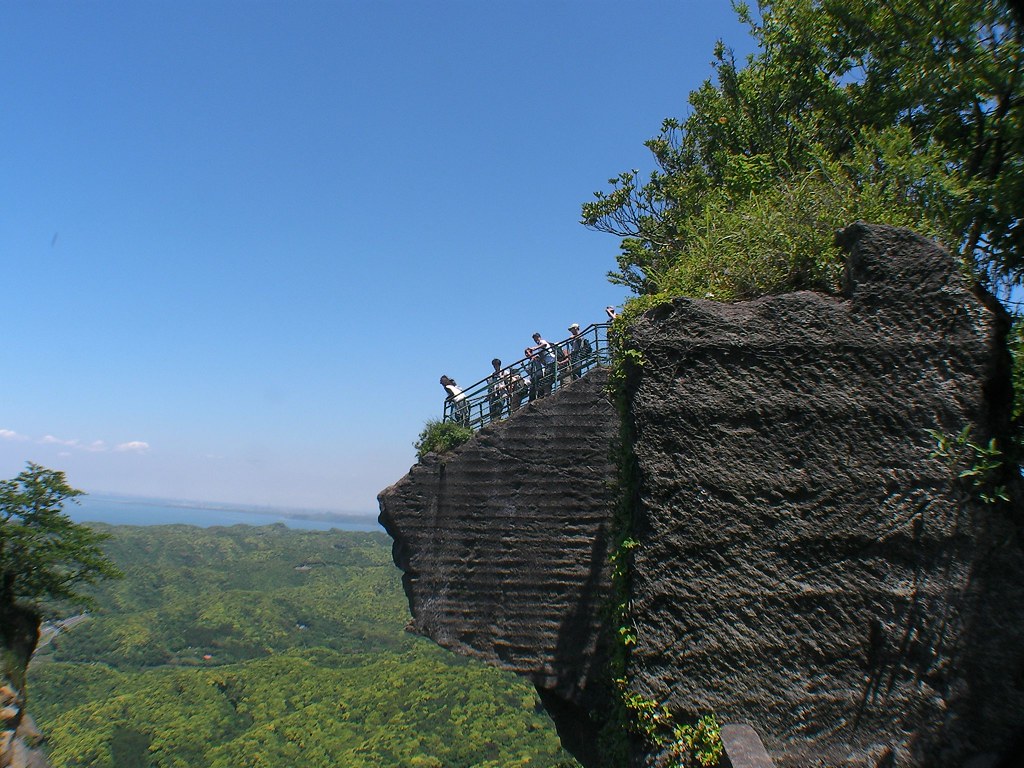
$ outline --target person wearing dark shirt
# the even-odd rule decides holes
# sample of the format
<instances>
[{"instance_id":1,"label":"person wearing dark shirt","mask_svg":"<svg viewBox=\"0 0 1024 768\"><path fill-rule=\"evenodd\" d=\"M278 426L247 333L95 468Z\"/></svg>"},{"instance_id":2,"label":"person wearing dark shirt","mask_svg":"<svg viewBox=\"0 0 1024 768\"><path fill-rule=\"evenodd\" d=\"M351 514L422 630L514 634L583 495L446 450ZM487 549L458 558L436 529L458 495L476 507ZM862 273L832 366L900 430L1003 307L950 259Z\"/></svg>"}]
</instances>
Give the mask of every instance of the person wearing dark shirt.
<instances>
[{"instance_id":1,"label":"person wearing dark shirt","mask_svg":"<svg viewBox=\"0 0 1024 768\"><path fill-rule=\"evenodd\" d=\"M551 344L542 338L539 332L532 335L535 345L528 349L527 355L532 358L536 357L540 361L541 373L541 380L536 385L537 397L541 398L551 393L555 377L555 370L556 354Z\"/></svg>"},{"instance_id":2,"label":"person wearing dark shirt","mask_svg":"<svg viewBox=\"0 0 1024 768\"><path fill-rule=\"evenodd\" d=\"M507 374L501 370L501 360L496 358L492 360L493 373L488 376L487 384L490 420L493 422L501 419L503 413L505 400L507 396Z\"/></svg>"}]
</instances>

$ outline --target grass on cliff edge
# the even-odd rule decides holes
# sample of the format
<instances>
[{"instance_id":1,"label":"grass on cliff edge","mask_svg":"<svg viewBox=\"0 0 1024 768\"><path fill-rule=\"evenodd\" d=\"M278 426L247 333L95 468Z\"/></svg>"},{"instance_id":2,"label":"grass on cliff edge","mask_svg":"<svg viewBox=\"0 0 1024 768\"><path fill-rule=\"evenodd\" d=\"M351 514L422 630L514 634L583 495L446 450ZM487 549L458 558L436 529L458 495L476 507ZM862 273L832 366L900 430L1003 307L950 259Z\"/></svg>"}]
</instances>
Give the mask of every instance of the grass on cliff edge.
<instances>
[{"instance_id":1,"label":"grass on cliff edge","mask_svg":"<svg viewBox=\"0 0 1024 768\"><path fill-rule=\"evenodd\" d=\"M472 429L450 421L446 422L438 419L432 419L427 421L418 439L414 444L418 460L422 460L430 452L445 453L468 441L474 434Z\"/></svg>"}]
</instances>

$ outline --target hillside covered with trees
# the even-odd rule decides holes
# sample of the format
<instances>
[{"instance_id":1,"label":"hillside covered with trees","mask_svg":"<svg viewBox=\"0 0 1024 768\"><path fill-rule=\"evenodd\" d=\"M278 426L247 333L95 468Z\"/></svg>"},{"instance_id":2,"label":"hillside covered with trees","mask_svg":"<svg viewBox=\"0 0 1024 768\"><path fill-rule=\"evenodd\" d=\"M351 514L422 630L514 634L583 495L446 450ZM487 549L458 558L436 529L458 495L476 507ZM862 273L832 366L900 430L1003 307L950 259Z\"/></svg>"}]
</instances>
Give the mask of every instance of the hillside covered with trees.
<instances>
[{"instance_id":1,"label":"hillside covered with trees","mask_svg":"<svg viewBox=\"0 0 1024 768\"><path fill-rule=\"evenodd\" d=\"M273 765L458 767L571 765L531 687L516 677L451 654L403 631L409 614L386 535L374 533L296 531L277 526L198 529L185 526L97 527L111 536L105 548L126 577L94 587L96 613L42 645L28 672L32 711L49 740L49 752L54 768L160 766L252 767Z\"/></svg>"}]
</instances>

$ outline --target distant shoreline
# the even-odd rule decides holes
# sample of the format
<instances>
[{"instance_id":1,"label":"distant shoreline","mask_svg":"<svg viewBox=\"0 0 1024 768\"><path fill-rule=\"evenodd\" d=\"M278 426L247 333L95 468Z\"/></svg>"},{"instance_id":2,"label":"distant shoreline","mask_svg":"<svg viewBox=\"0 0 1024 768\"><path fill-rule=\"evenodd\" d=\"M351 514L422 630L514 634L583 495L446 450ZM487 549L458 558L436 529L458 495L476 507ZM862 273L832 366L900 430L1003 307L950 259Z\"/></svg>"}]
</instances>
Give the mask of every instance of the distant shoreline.
<instances>
[{"instance_id":1,"label":"distant shoreline","mask_svg":"<svg viewBox=\"0 0 1024 768\"><path fill-rule=\"evenodd\" d=\"M71 518L81 522L101 522L117 525L137 525L182 524L203 527L244 524L259 525L281 522L291 527L324 530L334 527L350 530L381 531L376 515L297 508L287 508L214 502L121 496L109 494L86 494L64 508Z\"/></svg>"},{"instance_id":2,"label":"distant shoreline","mask_svg":"<svg viewBox=\"0 0 1024 768\"><path fill-rule=\"evenodd\" d=\"M119 496L107 494L87 494L81 498L103 502L130 505L144 505L176 509L177 508L250 513L316 520L335 520L344 521L348 520L376 518L376 513L334 512L326 510L269 506L265 505L247 505L239 503L198 501L193 500Z\"/></svg>"}]
</instances>

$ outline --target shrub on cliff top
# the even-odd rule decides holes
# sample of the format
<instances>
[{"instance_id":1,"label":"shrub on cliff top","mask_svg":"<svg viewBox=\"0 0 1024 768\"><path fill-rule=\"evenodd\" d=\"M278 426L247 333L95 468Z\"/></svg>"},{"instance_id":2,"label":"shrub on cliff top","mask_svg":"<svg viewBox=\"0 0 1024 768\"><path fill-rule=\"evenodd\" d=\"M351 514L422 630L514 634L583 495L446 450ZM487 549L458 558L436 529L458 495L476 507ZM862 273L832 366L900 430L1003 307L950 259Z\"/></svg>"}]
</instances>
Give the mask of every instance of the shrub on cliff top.
<instances>
[{"instance_id":1,"label":"shrub on cliff top","mask_svg":"<svg viewBox=\"0 0 1024 768\"><path fill-rule=\"evenodd\" d=\"M455 423L433 419L427 421L418 439L414 444L418 459L422 459L429 452L444 453L453 449L469 440L473 435L472 429Z\"/></svg>"}]
</instances>

